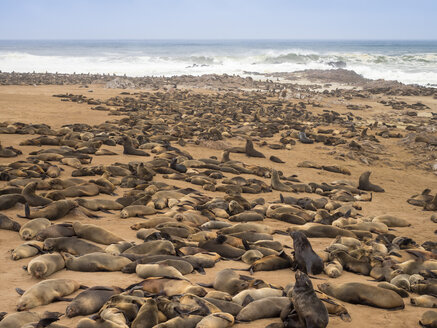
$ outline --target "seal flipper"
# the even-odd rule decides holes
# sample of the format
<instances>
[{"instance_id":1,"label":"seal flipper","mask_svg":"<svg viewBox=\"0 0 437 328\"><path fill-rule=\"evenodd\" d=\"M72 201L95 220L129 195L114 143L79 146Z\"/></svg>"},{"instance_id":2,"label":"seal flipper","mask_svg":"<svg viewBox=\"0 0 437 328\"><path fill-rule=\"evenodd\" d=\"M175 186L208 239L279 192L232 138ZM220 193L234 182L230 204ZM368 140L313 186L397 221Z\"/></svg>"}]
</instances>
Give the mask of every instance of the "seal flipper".
<instances>
[{"instance_id":1,"label":"seal flipper","mask_svg":"<svg viewBox=\"0 0 437 328\"><path fill-rule=\"evenodd\" d=\"M289 236L289 233L288 233L284 231L278 230L274 230L274 232L272 233L276 234Z\"/></svg>"},{"instance_id":2,"label":"seal flipper","mask_svg":"<svg viewBox=\"0 0 437 328\"><path fill-rule=\"evenodd\" d=\"M203 267L196 267L195 270L196 271L200 274L205 275L206 273Z\"/></svg>"},{"instance_id":3,"label":"seal flipper","mask_svg":"<svg viewBox=\"0 0 437 328\"><path fill-rule=\"evenodd\" d=\"M341 319L346 322L351 322L352 320L351 315L350 317L349 313L341 313L340 316Z\"/></svg>"},{"instance_id":4,"label":"seal flipper","mask_svg":"<svg viewBox=\"0 0 437 328\"><path fill-rule=\"evenodd\" d=\"M88 289L89 287L84 285L80 285L79 288L80 289Z\"/></svg>"},{"instance_id":5,"label":"seal flipper","mask_svg":"<svg viewBox=\"0 0 437 328\"><path fill-rule=\"evenodd\" d=\"M42 319L37 323L36 328L44 328L49 326L54 322L58 321L60 319L56 317L48 317L50 318L46 318Z\"/></svg>"},{"instance_id":6,"label":"seal flipper","mask_svg":"<svg viewBox=\"0 0 437 328\"><path fill-rule=\"evenodd\" d=\"M242 306L244 307L255 300L254 299L252 296L248 295L247 294L243 301Z\"/></svg>"},{"instance_id":7,"label":"seal flipper","mask_svg":"<svg viewBox=\"0 0 437 328\"><path fill-rule=\"evenodd\" d=\"M17 217L21 218L25 218L29 219L30 213L30 209L28 204L27 202L24 204L25 208L24 216L17 214Z\"/></svg>"},{"instance_id":8,"label":"seal flipper","mask_svg":"<svg viewBox=\"0 0 437 328\"><path fill-rule=\"evenodd\" d=\"M59 302L61 301L70 302L74 299L73 298L57 297L54 299L54 302Z\"/></svg>"},{"instance_id":9,"label":"seal flipper","mask_svg":"<svg viewBox=\"0 0 437 328\"><path fill-rule=\"evenodd\" d=\"M208 283L210 284L204 283L198 283L196 284L202 287L209 288L213 288L213 283Z\"/></svg>"},{"instance_id":10,"label":"seal flipper","mask_svg":"<svg viewBox=\"0 0 437 328\"><path fill-rule=\"evenodd\" d=\"M110 211L105 209L100 209L101 212L108 214L112 214L114 213Z\"/></svg>"},{"instance_id":11,"label":"seal flipper","mask_svg":"<svg viewBox=\"0 0 437 328\"><path fill-rule=\"evenodd\" d=\"M26 291L20 288L15 288L16 292L20 295L23 295L25 292Z\"/></svg>"}]
</instances>

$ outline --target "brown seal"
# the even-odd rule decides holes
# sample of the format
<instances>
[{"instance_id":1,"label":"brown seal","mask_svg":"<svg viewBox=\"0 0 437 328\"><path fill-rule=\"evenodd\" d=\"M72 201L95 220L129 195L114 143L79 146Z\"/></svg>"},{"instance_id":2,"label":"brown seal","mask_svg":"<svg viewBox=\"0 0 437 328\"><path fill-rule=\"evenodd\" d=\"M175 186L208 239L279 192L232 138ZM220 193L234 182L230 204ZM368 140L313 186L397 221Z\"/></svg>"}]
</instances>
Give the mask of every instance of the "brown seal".
<instances>
[{"instance_id":1,"label":"brown seal","mask_svg":"<svg viewBox=\"0 0 437 328\"><path fill-rule=\"evenodd\" d=\"M246 141L245 152L248 157L252 157L265 158L265 155L258 151L254 149L253 142L248 137Z\"/></svg>"},{"instance_id":2,"label":"brown seal","mask_svg":"<svg viewBox=\"0 0 437 328\"><path fill-rule=\"evenodd\" d=\"M103 252L103 249L95 245L74 236L75 237L69 237L47 238L44 242L44 250L53 251L63 252L67 252L73 255L83 255L96 252Z\"/></svg>"},{"instance_id":3,"label":"brown seal","mask_svg":"<svg viewBox=\"0 0 437 328\"><path fill-rule=\"evenodd\" d=\"M298 269L305 273L313 275L314 274L316 275L322 273L324 268L324 265L322 260L313 250L310 243L304 233L300 231L295 231L290 233L293 240L294 255L296 263Z\"/></svg>"},{"instance_id":4,"label":"brown seal","mask_svg":"<svg viewBox=\"0 0 437 328\"><path fill-rule=\"evenodd\" d=\"M5 215L1 214L0 215L0 229L16 231L18 232L20 230L21 226L19 223L11 219Z\"/></svg>"},{"instance_id":5,"label":"brown seal","mask_svg":"<svg viewBox=\"0 0 437 328\"><path fill-rule=\"evenodd\" d=\"M381 187L377 185L371 183L369 179L371 172L369 171L365 171L367 172L362 173L360 177L359 178L359 182L358 189L367 191L380 192L384 192L384 189Z\"/></svg>"},{"instance_id":6,"label":"brown seal","mask_svg":"<svg viewBox=\"0 0 437 328\"><path fill-rule=\"evenodd\" d=\"M74 298L71 302L66 309L66 313L67 317L84 316L92 314L98 312L102 307L110 298L112 296L121 293L122 291L119 287L114 287L96 286L85 290Z\"/></svg>"},{"instance_id":7,"label":"brown seal","mask_svg":"<svg viewBox=\"0 0 437 328\"><path fill-rule=\"evenodd\" d=\"M5 210L13 207L18 203L22 203L22 204L26 203L26 201L23 195L19 194L3 194L5 195L0 195L0 210Z\"/></svg>"},{"instance_id":8,"label":"brown seal","mask_svg":"<svg viewBox=\"0 0 437 328\"><path fill-rule=\"evenodd\" d=\"M311 281L307 275L301 271L297 271L295 275L296 281L292 293L292 297L291 299L298 316L300 323L305 327L324 328L328 325L329 319L327 310L320 299L316 295Z\"/></svg>"},{"instance_id":9,"label":"brown seal","mask_svg":"<svg viewBox=\"0 0 437 328\"><path fill-rule=\"evenodd\" d=\"M122 268L132 262L128 258L121 256L115 256L107 253L99 252L87 254L77 257L67 253L62 253L65 260L65 265L67 269L75 271L89 272L106 271L121 271Z\"/></svg>"},{"instance_id":10,"label":"brown seal","mask_svg":"<svg viewBox=\"0 0 437 328\"><path fill-rule=\"evenodd\" d=\"M79 222L73 222L73 228L75 233L78 237L92 241L98 243L108 245L117 243L123 241L123 239L109 231L100 227L96 225L90 224L83 224Z\"/></svg>"},{"instance_id":11,"label":"brown seal","mask_svg":"<svg viewBox=\"0 0 437 328\"><path fill-rule=\"evenodd\" d=\"M54 201L48 198L36 195L35 192L37 189L38 182L29 182L31 183L27 184L25 188L23 189L22 194L29 206L35 206L33 207L40 206L45 206Z\"/></svg>"},{"instance_id":12,"label":"brown seal","mask_svg":"<svg viewBox=\"0 0 437 328\"><path fill-rule=\"evenodd\" d=\"M404 303L401 297L394 291L361 283L353 282L338 285L334 285L330 283L325 283L317 286L321 291L326 294L342 301L354 304L360 304L387 309L404 309Z\"/></svg>"},{"instance_id":13,"label":"brown seal","mask_svg":"<svg viewBox=\"0 0 437 328\"><path fill-rule=\"evenodd\" d=\"M64 268L65 264L63 257L58 253L54 253L52 254L44 254L31 260L27 267L27 271L34 277L38 279L46 278L56 272Z\"/></svg>"},{"instance_id":14,"label":"brown seal","mask_svg":"<svg viewBox=\"0 0 437 328\"><path fill-rule=\"evenodd\" d=\"M24 292L20 290L21 296L17 304L17 311L22 311L31 309L35 307L48 304L56 300L73 293L80 288L80 284L74 280L68 279L49 279L40 282L34 285Z\"/></svg>"},{"instance_id":15,"label":"brown seal","mask_svg":"<svg viewBox=\"0 0 437 328\"><path fill-rule=\"evenodd\" d=\"M55 201L46 206L45 208L31 212L28 205L26 203L25 210L25 218L31 218L29 219L38 218L46 218L49 220L56 220L63 217L69 213L73 209L79 205L75 201L71 200L58 200L60 201Z\"/></svg>"}]
</instances>

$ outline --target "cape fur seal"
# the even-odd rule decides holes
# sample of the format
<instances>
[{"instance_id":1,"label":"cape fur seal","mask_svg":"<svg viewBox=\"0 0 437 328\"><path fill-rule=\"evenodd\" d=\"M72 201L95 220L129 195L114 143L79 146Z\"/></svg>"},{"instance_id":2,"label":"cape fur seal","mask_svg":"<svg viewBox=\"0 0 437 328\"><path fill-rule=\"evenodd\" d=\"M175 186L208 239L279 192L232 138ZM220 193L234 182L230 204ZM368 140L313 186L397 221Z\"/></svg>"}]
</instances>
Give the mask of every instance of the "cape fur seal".
<instances>
[{"instance_id":1,"label":"cape fur seal","mask_svg":"<svg viewBox=\"0 0 437 328\"><path fill-rule=\"evenodd\" d=\"M32 257L38 254L43 252L42 247L43 247L42 243L33 242L29 242L18 246L18 247L12 250L11 257L14 261L24 258L27 258Z\"/></svg>"},{"instance_id":2,"label":"cape fur seal","mask_svg":"<svg viewBox=\"0 0 437 328\"><path fill-rule=\"evenodd\" d=\"M63 297L71 294L80 288L80 284L76 281L69 279L49 279L40 282L34 285L24 292L20 290L21 296L17 304L17 311L22 311L31 309L35 307L48 304L54 301L62 299Z\"/></svg>"},{"instance_id":3,"label":"cape fur seal","mask_svg":"<svg viewBox=\"0 0 437 328\"><path fill-rule=\"evenodd\" d=\"M321 291L326 294L342 301L354 304L360 304L387 309L404 309L404 303L401 297L394 291L357 282L351 282L337 285L329 283L325 283L317 286Z\"/></svg>"},{"instance_id":4,"label":"cape fur seal","mask_svg":"<svg viewBox=\"0 0 437 328\"><path fill-rule=\"evenodd\" d=\"M328 325L329 319L327 310L320 299L316 295L311 281L307 275L301 271L297 271L295 275L296 282L292 291L292 295L291 299L299 318L300 323L305 327L324 328Z\"/></svg>"},{"instance_id":5,"label":"cape fur seal","mask_svg":"<svg viewBox=\"0 0 437 328\"><path fill-rule=\"evenodd\" d=\"M19 233L20 237L25 240L30 240L34 238L40 231L42 231L51 225L50 221L44 218L38 218L30 221L25 224L20 228Z\"/></svg>"},{"instance_id":6,"label":"cape fur seal","mask_svg":"<svg viewBox=\"0 0 437 328\"><path fill-rule=\"evenodd\" d=\"M68 223L62 223L60 224L56 224L49 226L45 229L40 231L36 234L35 239L39 241L43 241L48 238L67 237L71 237L75 235L74 228L73 230L72 224Z\"/></svg>"},{"instance_id":7,"label":"cape fur seal","mask_svg":"<svg viewBox=\"0 0 437 328\"><path fill-rule=\"evenodd\" d=\"M122 268L132 262L128 258L121 256L115 256L107 253L101 252L87 254L77 257L67 253L62 253L65 260L65 265L67 269L75 271L89 272L104 271L121 271Z\"/></svg>"},{"instance_id":8,"label":"cape fur seal","mask_svg":"<svg viewBox=\"0 0 437 328\"><path fill-rule=\"evenodd\" d=\"M0 195L0 210L6 210L13 207L18 203L22 203L22 204L26 203L26 201L23 195L19 194L3 194L5 195Z\"/></svg>"},{"instance_id":9,"label":"cape fur seal","mask_svg":"<svg viewBox=\"0 0 437 328\"><path fill-rule=\"evenodd\" d=\"M109 231L100 227L96 225L90 224L83 224L79 222L73 222L73 228L75 232L78 237L92 241L98 243L106 245L114 244L123 241L123 239Z\"/></svg>"},{"instance_id":10,"label":"cape fur seal","mask_svg":"<svg viewBox=\"0 0 437 328\"><path fill-rule=\"evenodd\" d=\"M82 292L73 299L66 309L66 314L69 318L77 316L84 316L92 314L98 312L102 307L110 298L112 296L122 292L121 288L115 287L96 286L87 289Z\"/></svg>"},{"instance_id":11,"label":"cape fur seal","mask_svg":"<svg viewBox=\"0 0 437 328\"><path fill-rule=\"evenodd\" d=\"M295 260L297 265L297 268L303 272L311 275L315 274L316 275L322 273L324 268L323 260L314 252L312 248L310 243L304 233L300 231L296 231L289 233L293 240L293 244Z\"/></svg>"},{"instance_id":12,"label":"cape fur seal","mask_svg":"<svg viewBox=\"0 0 437 328\"><path fill-rule=\"evenodd\" d=\"M29 206L45 206L54 201L51 199L36 195L35 192L37 189L38 182L29 182L31 183L27 184L25 188L23 189L22 194Z\"/></svg>"},{"instance_id":13,"label":"cape fur seal","mask_svg":"<svg viewBox=\"0 0 437 328\"><path fill-rule=\"evenodd\" d=\"M147 215L151 215L156 214L156 210L152 207L151 206L139 205L130 205L123 208L120 213L120 217L122 218L137 217L141 217Z\"/></svg>"},{"instance_id":14,"label":"cape fur seal","mask_svg":"<svg viewBox=\"0 0 437 328\"><path fill-rule=\"evenodd\" d=\"M359 178L359 182L358 189L367 191L380 192L384 192L384 189L381 187L377 185L371 183L369 179L371 172L369 171L365 171L367 172L362 173L360 177Z\"/></svg>"},{"instance_id":15,"label":"cape fur seal","mask_svg":"<svg viewBox=\"0 0 437 328\"><path fill-rule=\"evenodd\" d=\"M11 219L5 215L1 214L0 215L0 229L16 231L18 232L20 230L21 226L19 223Z\"/></svg>"},{"instance_id":16,"label":"cape fur seal","mask_svg":"<svg viewBox=\"0 0 437 328\"><path fill-rule=\"evenodd\" d=\"M155 326L159 323L159 319L158 308L155 300L150 298L145 300L144 304L141 307L135 319L132 323L131 328L151 328Z\"/></svg>"},{"instance_id":17,"label":"cape fur seal","mask_svg":"<svg viewBox=\"0 0 437 328\"><path fill-rule=\"evenodd\" d=\"M213 284L213 288L219 291L227 292L231 295L235 295L249 286L247 279L243 281L244 276L240 275L231 269L224 269L217 273Z\"/></svg>"},{"instance_id":18,"label":"cape fur seal","mask_svg":"<svg viewBox=\"0 0 437 328\"><path fill-rule=\"evenodd\" d=\"M294 192L294 188L290 186L285 184L280 181L278 172L274 169L272 169L271 185L274 190L276 190L284 192Z\"/></svg>"},{"instance_id":19,"label":"cape fur seal","mask_svg":"<svg viewBox=\"0 0 437 328\"><path fill-rule=\"evenodd\" d=\"M226 328L231 327L234 323L234 316L228 313L222 312L218 312L207 315L196 325L196 328Z\"/></svg>"},{"instance_id":20,"label":"cape fur seal","mask_svg":"<svg viewBox=\"0 0 437 328\"><path fill-rule=\"evenodd\" d=\"M38 218L46 218L49 220L56 220L63 217L69 213L73 209L79 205L75 201L71 200L59 200L51 203L44 208L39 210L36 210L31 212L29 207L26 203L25 208L25 218L31 219Z\"/></svg>"},{"instance_id":21,"label":"cape fur seal","mask_svg":"<svg viewBox=\"0 0 437 328\"><path fill-rule=\"evenodd\" d=\"M248 157L252 157L265 158L265 155L258 151L254 149L253 142L248 137L246 141L245 152Z\"/></svg>"},{"instance_id":22,"label":"cape fur seal","mask_svg":"<svg viewBox=\"0 0 437 328\"><path fill-rule=\"evenodd\" d=\"M282 310L290 305L291 301L288 297L267 297L252 302L245 306L240 312L237 316L236 319L240 321L252 321L260 319L267 318L279 317Z\"/></svg>"},{"instance_id":23,"label":"cape fur seal","mask_svg":"<svg viewBox=\"0 0 437 328\"><path fill-rule=\"evenodd\" d=\"M27 271L34 277L38 279L46 278L56 272L64 268L65 264L64 259L61 254L57 253L51 254L44 254L31 260L27 266Z\"/></svg>"},{"instance_id":24,"label":"cape fur seal","mask_svg":"<svg viewBox=\"0 0 437 328\"><path fill-rule=\"evenodd\" d=\"M43 246L44 250L53 251L63 252L67 252L73 255L84 255L89 253L98 252L103 252L104 250L100 247L78 238L75 236L73 237L68 237L48 238L45 240Z\"/></svg>"}]
</instances>

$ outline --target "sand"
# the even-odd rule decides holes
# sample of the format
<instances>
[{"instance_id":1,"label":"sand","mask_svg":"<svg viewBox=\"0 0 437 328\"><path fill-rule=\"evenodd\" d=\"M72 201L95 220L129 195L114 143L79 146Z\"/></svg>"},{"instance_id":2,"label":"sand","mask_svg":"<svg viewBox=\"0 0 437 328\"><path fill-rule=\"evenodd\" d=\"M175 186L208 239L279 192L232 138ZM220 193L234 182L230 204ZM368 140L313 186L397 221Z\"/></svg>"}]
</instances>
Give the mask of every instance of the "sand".
<instances>
[{"instance_id":1,"label":"sand","mask_svg":"<svg viewBox=\"0 0 437 328\"><path fill-rule=\"evenodd\" d=\"M371 180L385 188L386 192L374 194L372 202L362 202L362 214L366 216L386 214L398 215L410 221L413 226L406 228L396 228L396 235L411 236L418 244L428 240L436 240L435 230L437 225L430 220L431 212L424 212L421 208L409 205L406 201L410 196L426 188L437 190L437 178L433 172L417 168L410 163L415 159L414 154L402 147L397 139L380 139L386 151L376 165L370 167L358 161L342 160L332 155L333 148L319 144L307 145L298 143L289 150L276 150L255 146L266 155L267 159L249 158L242 154L231 154L231 158L245 162L280 169L286 175L297 174L302 182L328 182L340 179L348 179L356 181L362 172L371 169ZM59 93L70 93L105 99L129 90L106 89L98 85L89 86L92 92L78 86L0 86L0 121L43 123L58 128L65 124L76 123L98 124L115 118L104 112L91 110L92 105L63 102L51 95ZM16 286L25 290L39 281L29 276L22 268L30 259L11 261L10 250L23 243L15 232L0 230L0 311L14 312L19 295L15 291ZM359 305L344 303L352 318L352 322L348 323L337 317L330 317L329 327L418 327L418 320L427 309L414 307L409 304L409 299L404 299L406 306L404 310L390 311ZM140 280L135 274L126 275L119 272L86 273L62 270L49 278L72 278L87 286L102 285L126 286ZM121 219L115 214L104 214L103 218L97 221L76 213L71 213L55 223L76 221L96 224L115 232L126 240L139 242L130 226L142 220L137 218ZM24 154L12 159L0 158L0 165L24 159L28 153L40 147L18 145L30 135L0 135L2 145L13 146L22 150ZM294 280L294 273L288 269L270 272L257 272L253 276L283 287ZM389 113L395 115L396 111L377 103L378 97L371 99L353 99L347 103L369 104L372 108L359 113L362 117L370 118ZM296 165L303 160L311 160L320 164L336 164L348 168L353 175L349 176L306 168L300 168ZM216 272L226 267L247 268L242 262L219 261L215 267L206 270L206 275L191 274L186 277L194 282L211 282ZM123 156L121 145L109 149L118 152L117 156L94 156L93 165L119 162L126 163L144 158L133 156ZM220 156L220 151L205 147L190 144L183 148L195 158L205 158L211 156ZM431 107L424 112L437 112L437 100L430 97L399 97L411 104L419 100ZM340 278L334 280L338 283L353 281L375 284L370 277L345 272ZM348 112L343 101L330 97L322 98L320 102L340 112ZM66 302L58 302L33 309L38 312L49 311L65 311ZM263 327L280 319L264 319L245 324L241 322L234 327ZM24 212L23 205L17 205L13 208L2 212L23 224L27 219L16 218L16 214ZM333 240L329 239L310 239L315 251L321 251ZM244 194L249 200L262 196L268 201L277 200L280 192L257 195ZM71 319L63 318L58 322L73 328L81 317ZM278 221L266 220L266 224L282 229L289 225ZM167 183L182 187L194 187L189 183L165 179ZM271 154L283 159L287 164L277 164L267 160ZM290 237L275 235L276 239L288 245L292 245ZM225 140L235 146L244 146L243 139ZM65 167L62 177L69 177L73 169ZM117 192L120 196L124 191L119 187ZM96 198L111 198L106 195L100 195ZM320 279L330 279L322 273ZM313 280L314 285L325 280ZM0 187L4 186L6 182L0 182ZM314 107L315 112L323 109Z\"/></svg>"}]
</instances>

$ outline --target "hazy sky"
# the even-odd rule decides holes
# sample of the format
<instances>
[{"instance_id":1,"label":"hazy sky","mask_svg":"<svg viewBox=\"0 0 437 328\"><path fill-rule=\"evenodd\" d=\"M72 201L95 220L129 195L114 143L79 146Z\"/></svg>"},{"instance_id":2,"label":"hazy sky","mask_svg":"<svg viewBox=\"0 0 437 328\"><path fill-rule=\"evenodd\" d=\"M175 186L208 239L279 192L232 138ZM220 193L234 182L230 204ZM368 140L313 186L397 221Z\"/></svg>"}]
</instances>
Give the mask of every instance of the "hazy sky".
<instances>
[{"instance_id":1,"label":"hazy sky","mask_svg":"<svg viewBox=\"0 0 437 328\"><path fill-rule=\"evenodd\" d=\"M257 39L425 39L437 39L437 0L193 0L0 0L0 39L240 39L244 38Z\"/></svg>"}]
</instances>

